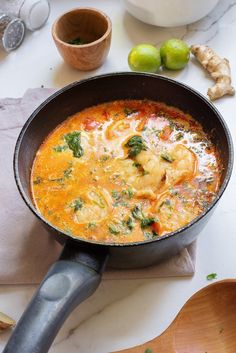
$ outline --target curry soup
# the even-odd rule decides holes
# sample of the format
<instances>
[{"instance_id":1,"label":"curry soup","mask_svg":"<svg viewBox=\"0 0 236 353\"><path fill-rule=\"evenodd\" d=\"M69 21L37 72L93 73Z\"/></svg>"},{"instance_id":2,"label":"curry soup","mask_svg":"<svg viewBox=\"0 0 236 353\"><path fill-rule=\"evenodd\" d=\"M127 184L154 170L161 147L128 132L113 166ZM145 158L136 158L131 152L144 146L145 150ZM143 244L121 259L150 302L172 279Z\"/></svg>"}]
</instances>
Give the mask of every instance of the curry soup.
<instances>
[{"instance_id":1,"label":"curry soup","mask_svg":"<svg viewBox=\"0 0 236 353\"><path fill-rule=\"evenodd\" d=\"M203 130L200 124L190 116L177 109L158 102L143 100L122 100L101 104L84 110L67 119L50 134L39 148L34 161L31 174L31 185L33 200L38 211L53 225L70 235L91 240L113 243L124 243L141 241L161 236L186 225L200 214L214 199L219 187L221 165L217 150Z\"/></svg>"}]
</instances>

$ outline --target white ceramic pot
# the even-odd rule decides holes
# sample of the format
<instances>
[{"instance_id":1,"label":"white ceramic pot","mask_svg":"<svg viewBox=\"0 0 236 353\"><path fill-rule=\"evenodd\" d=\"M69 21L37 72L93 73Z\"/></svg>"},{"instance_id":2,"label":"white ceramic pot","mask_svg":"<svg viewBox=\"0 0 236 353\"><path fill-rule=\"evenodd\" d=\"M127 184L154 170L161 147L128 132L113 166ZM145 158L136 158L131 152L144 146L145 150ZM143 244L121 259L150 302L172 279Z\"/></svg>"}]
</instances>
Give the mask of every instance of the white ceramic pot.
<instances>
[{"instance_id":1,"label":"white ceramic pot","mask_svg":"<svg viewBox=\"0 0 236 353\"><path fill-rule=\"evenodd\" d=\"M149 24L166 27L169 27L185 25L196 21L204 17L215 7L219 0L124 0L127 11L135 17L144 22Z\"/></svg>"}]
</instances>

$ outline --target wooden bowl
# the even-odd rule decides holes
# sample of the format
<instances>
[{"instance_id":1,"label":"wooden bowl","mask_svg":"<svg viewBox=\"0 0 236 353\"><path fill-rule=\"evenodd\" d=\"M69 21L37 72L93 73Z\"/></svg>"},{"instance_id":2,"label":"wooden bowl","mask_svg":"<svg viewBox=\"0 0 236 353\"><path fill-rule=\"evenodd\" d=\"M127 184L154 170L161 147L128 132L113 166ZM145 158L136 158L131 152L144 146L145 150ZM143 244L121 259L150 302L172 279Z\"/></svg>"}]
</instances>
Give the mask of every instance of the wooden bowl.
<instances>
[{"instance_id":1,"label":"wooden bowl","mask_svg":"<svg viewBox=\"0 0 236 353\"><path fill-rule=\"evenodd\" d=\"M108 54L110 48L112 28L111 20L106 14L99 10L92 8L77 8L65 13L54 22L52 29L52 36L59 52L66 63L77 69L85 71L95 69L102 65ZM80 43L82 44L72 44L72 42Z\"/></svg>"}]
</instances>

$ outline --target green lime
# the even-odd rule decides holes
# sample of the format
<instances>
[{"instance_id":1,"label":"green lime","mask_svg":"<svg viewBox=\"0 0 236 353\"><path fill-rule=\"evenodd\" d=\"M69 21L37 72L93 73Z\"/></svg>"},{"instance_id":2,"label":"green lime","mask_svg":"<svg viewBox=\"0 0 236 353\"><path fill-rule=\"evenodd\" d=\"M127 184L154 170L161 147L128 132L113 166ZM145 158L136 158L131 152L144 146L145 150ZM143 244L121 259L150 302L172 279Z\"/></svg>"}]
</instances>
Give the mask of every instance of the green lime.
<instances>
[{"instance_id":1,"label":"green lime","mask_svg":"<svg viewBox=\"0 0 236 353\"><path fill-rule=\"evenodd\" d=\"M136 71L150 72L154 73L159 69L161 65L161 61L160 52L155 46L148 44L140 44L131 49L131 50L128 56L128 63L131 70Z\"/></svg>"},{"instance_id":2,"label":"green lime","mask_svg":"<svg viewBox=\"0 0 236 353\"><path fill-rule=\"evenodd\" d=\"M173 38L173 39L168 40L163 43L160 49L160 53L163 64L167 69L176 70L181 69L185 67L189 60L190 52L188 45L183 41L178 39Z\"/></svg>"}]
</instances>

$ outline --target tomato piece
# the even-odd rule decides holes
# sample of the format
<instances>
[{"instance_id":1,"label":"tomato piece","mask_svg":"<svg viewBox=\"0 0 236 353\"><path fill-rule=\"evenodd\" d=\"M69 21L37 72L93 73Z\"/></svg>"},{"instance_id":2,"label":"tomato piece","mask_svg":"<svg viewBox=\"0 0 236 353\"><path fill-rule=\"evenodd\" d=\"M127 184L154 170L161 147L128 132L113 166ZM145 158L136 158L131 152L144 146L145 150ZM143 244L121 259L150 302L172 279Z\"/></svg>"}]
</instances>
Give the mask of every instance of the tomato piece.
<instances>
[{"instance_id":1,"label":"tomato piece","mask_svg":"<svg viewBox=\"0 0 236 353\"><path fill-rule=\"evenodd\" d=\"M158 222L153 222L151 226L152 228L155 232L155 233L160 234L161 228L160 223Z\"/></svg>"},{"instance_id":2,"label":"tomato piece","mask_svg":"<svg viewBox=\"0 0 236 353\"><path fill-rule=\"evenodd\" d=\"M173 129L168 125L165 127L164 128L160 134L160 138L165 141L169 139L173 131Z\"/></svg>"},{"instance_id":3,"label":"tomato piece","mask_svg":"<svg viewBox=\"0 0 236 353\"><path fill-rule=\"evenodd\" d=\"M84 128L86 131L90 131L95 129L101 124L95 120L94 120L90 118L86 118L86 120L84 122Z\"/></svg>"}]
</instances>

